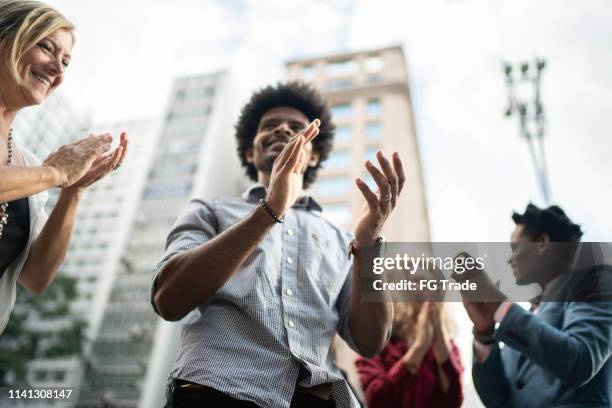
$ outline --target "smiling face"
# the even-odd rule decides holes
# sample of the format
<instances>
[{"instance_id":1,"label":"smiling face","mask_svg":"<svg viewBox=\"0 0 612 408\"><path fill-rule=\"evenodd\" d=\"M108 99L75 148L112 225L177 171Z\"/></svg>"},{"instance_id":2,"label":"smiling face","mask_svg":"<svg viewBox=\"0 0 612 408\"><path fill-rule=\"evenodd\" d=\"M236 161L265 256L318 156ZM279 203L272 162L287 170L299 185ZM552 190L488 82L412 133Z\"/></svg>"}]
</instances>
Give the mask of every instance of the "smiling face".
<instances>
[{"instance_id":1,"label":"smiling face","mask_svg":"<svg viewBox=\"0 0 612 408\"><path fill-rule=\"evenodd\" d=\"M259 172L270 173L274 162L283 149L286 144L303 129L309 124L309 120L303 113L296 109L288 107L277 107L268 111L261 117L252 147L246 151L246 158L249 163L252 163ZM313 150L312 142L309 142L305 147L306 157L302 173L306 171L309 166L316 166L319 159L319 154Z\"/></svg>"},{"instance_id":2,"label":"smiling face","mask_svg":"<svg viewBox=\"0 0 612 408\"><path fill-rule=\"evenodd\" d=\"M19 87L19 91L22 100L20 105L24 106L37 105L42 102L63 82L65 71L70 62L70 55L73 43L73 38L71 33L67 30L63 29L59 29L41 40L24 54L19 63L18 70L23 82Z\"/></svg>"}]
</instances>

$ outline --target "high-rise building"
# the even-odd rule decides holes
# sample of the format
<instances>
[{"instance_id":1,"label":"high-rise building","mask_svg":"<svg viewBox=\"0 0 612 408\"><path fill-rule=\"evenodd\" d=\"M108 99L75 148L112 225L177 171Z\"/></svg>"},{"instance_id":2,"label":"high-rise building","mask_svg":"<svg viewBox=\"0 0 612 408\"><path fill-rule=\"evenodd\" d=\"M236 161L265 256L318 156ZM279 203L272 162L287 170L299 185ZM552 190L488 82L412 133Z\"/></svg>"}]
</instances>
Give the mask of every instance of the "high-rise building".
<instances>
[{"instance_id":1,"label":"high-rise building","mask_svg":"<svg viewBox=\"0 0 612 408\"><path fill-rule=\"evenodd\" d=\"M388 158L395 150L400 154L406 178L405 186L394 211L385 224L383 234L388 241L429 242L430 238L426 199L406 65L404 54L400 46L384 48L295 60L287 63L288 80L300 80L312 83L321 91L331 107L332 119L337 126L333 149L310 193L324 206L323 215L343 226L352 228L361 213L364 199L354 180L358 177L363 178L374 192L378 188L364 166L367 159L380 168L375 153L382 148ZM360 386L354 363L355 355L340 338L336 336L335 347L335 356L338 365L347 372L354 387L360 392Z\"/></svg>"},{"instance_id":2,"label":"high-rise building","mask_svg":"<svg viewBox=\"0 0 612 408\"><path fill-rule=\"evenodd\" d=\"M376 153L381 148L389 157L394 150L400 152L406 175L406 183L398 205L385 226L385 237L390 241L407 241L424 242L429 241L429 227L426 202L408 78L404 54L400 46L296 60L287 63L288 79L311 82L321 91L331 106L333 120L337 127L332 154L325 163L311 194L322 203L327 217L345 226L352 226L360 213L363 199L354 182L355 178L362 177L376 192L376 186L364 167L365 161L369 159L377 166Z\"/></svg>"},{"instance_id":3,"label":"high-rise building","mask_svg":"<svg viewBox=\"0 0 612 408\"><path fill-rule=\"evenodd\" d=\"M237 117L232 105L233 97L228 74L222 72L213 74L178 78L174 82L159 139L150 143L155 144L152 164L146 177L131 230L120 257L118 268L88 360L86 380L81 388L78 407L118 406L147 408L162 405L165 398L165 384L178 349L180 323L165 322L154 314L149 299L149 290L153 268L163 255L166 237L172 225L190 198L215 195L237 195L240 189L241 171L235 152L232 122Z\"/></svg>"},{"instance_id":4,"label":"high-rise building","mask_svg":"<svg viewBox=\"0 0 612 408\"><path fill-rule=\"evenodd\" d=\"M159 122L154 120L144 120L97 126L87 129L85 134L109 132L118 140L120 131L127 131L129 138L129 151L124 163L119 170L108 175L88 188L82 198L74 228L68 253L58 273L73 277L76 281L76 298L70 305L70 319L77 319L86 323L85 338L90 339L97 333L109 294L129 232L136 215L136 208L159 133ZM84 375L84 361L81 355L68 358L36 359L28 364L28 382L38 386L69 387L78 389ZM30 325L32 330L46 332L62 325L62 318L35 322ZM91 345L85 342L85 355Z\"/></svg>"}]
</instances>

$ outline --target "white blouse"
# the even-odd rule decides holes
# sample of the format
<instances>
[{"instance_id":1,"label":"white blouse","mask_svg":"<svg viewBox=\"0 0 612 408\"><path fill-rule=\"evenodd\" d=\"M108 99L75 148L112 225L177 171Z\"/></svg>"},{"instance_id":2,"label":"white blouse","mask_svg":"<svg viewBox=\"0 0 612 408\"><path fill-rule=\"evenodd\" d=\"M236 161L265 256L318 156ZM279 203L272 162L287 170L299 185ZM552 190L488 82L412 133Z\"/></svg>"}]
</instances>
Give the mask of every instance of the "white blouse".
<instances>
[{"instance_id":1,"label":"white blouse","mask_svg":"<svg viewBox=\"0 0 612 408\"><path fill-rule=\"evenodd\" d=\"M38 235L41 231L48 217L44 207L48 199L48 193L45 191L28 197L30 222L30 231L28 243L22 252L8 268L0 279L0 334L2 333L8 322L10 314L14 306L16 298L16 287L19 274L24 264L27 259L32 242ZM24 148L20 149L25 165L37 165L41 162L36 156Z\"/></svg>"}]
</instances>

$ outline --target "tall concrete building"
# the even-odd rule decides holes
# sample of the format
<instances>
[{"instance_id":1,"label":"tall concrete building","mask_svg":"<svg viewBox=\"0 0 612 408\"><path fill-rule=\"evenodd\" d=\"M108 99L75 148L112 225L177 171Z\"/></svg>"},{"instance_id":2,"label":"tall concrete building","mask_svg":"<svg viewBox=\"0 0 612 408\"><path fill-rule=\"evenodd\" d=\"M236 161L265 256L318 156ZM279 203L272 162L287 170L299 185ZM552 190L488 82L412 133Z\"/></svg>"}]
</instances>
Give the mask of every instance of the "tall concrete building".
<instances>
[{"instance_id":1,"label":"tall concrete building","mask_svg":"<svg viewBox=\"0 0 612 408\"><path fill-rule=\"evenodd\" d=\"M355 178L362 177L375 190L375 184L363 166L367 159L378 165L375 155L380 148L389 156L394 151L400 152L407 179L399 204L386 224L384 233L388 241L405 241L424 242L429 241L429 227L426 202L408 78L404 54L400 46L371 50L295 60L287 62L287 75L289 80L301 80L312 83L322 92L332 108L333 120L337 126L334 148L330 157L325 163L311 194L323 204L324 212L330 219L348 227L353 225L361 211L363 199L354 182Z\"/></svg>"},{"instance_id":2,"label":"tall concrete building","mask_svg":"<svg viewBox=\"0 0 612 408\"><path fill-rule=\"evenodd\" d=\"M58 273L76 278L76 299L71 303L69 319L77 319L86 323L85 338L90 340L97 333L113 282L117 273L118 265L133 221L136 215L136 208L159 131L159 123L154 120L144 120L96 126L85 130L85 134L92 133L110 132L118 139L119 133L125 129L130 137L129 154L120 170L110 174L87 189L80 204L68 253ZM36 359L28 364L28 382L38 386L79 388L85 372L86 361L80 355L69 358ZM63 325L65 319L34 321L29 325L33 331L47 332ZM91 345L85 341L84 351L86 356Z\"/></svg>"},{"instance_id":3,"label":"tall concrete building","mask_svg":"<svg viewBox=\"0 0 612 408\"><path fill-rule=\"evenodd\" d=\"M80 320L86 323L85 338L92 338L99 326L102 314L116 270L116 265L124 247L140 194L159 131L159 123L154 120L133 121L92 126L88 117L78 114L60 93L55 93L41 105L27 108L18 114L13 126L17 143L36 154L41 161L61 146L85 137L91 133L111 132L118 139L120 131L126 130L130 137L129 156L120 171L112 173L87 189L80 204L69 250L58 273L76 278L76 299L71 303L69 316L51 319L40 319L34 314L27 320L27 329L43 336L65 326L73 320ZM27 364L27 382L38 387L65 387L78 388L83 378L84 362L81 355L68 358L36 358ZM52 210L60 190L52 188L47 208L48 212ZM43 401L31 402L27 406L51 406ZM85 351L89 346L85 343Z\"/></svg>"},{"instance_id":4,"label":"tall concrete building","mask_svg":"<svg viewBox=\"0 0 612 408\"><path fill-rule=\"evenodd\" d=\"M325 163L311 194L321 202L324 209L323 215L341 225L352 229L361 213L364 199L354 182L357 177L363 178L374 192L377 188L364 165L367 159L379 167L375 152L382 148L388 158L395 150L400 154L406 177L404 189L393 213L386 222L383 234L388 241L429 242L430 237L427 207L405 57L400 46L294 60L287 63L287 74L289 80L300 80L312 83L321 91L331 106L333 122L337 125L333 151ZM363 398L354 362L357 355L336 335L334 351L337 364L347 372L352 385Z\"/></svg>"},{"instance_id":5,"label":"tall concrete building","mask_svg":"<svg viewBox=\"0 0 612 408\"><path fill-rule=\"evenodd\" d=\"M81 389L78 407L115 406L149 408L163 405L166 381L178 349L180 323L165 322L154 314L149 299L149 290L153 268L163 255L166 237L172 225L190 198L217 195L237 195L240 189L241 171L235 152L233 125L236 113L232 105L234 95L228 75L221 73L180 78L174 82L159 138L155 144L152 164L144 182L131 229L118 263L117 270L88 361L86 379Z\"/></svg>"}]
</instances>

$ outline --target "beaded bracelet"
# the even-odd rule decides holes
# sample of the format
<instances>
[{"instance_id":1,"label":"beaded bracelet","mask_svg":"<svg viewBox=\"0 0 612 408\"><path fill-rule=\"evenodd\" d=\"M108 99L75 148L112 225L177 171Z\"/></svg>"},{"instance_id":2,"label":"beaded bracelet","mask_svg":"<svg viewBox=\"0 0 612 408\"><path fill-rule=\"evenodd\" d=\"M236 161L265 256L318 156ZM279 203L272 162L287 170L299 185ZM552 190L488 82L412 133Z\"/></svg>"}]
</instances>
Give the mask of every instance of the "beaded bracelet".
<instances>
[{"instance_id":1,"label":"beaded bracelet","mask_svg":"<svg viewBox=\"0 0 612 408\"><path fill-rule=\"evenodd\" d=\"M264 199L260 199L259 201L259 205L278 223L283 223L284 219L284 216L277 216L270 208L267 203Z\"/></svg>"}]
</instances>

